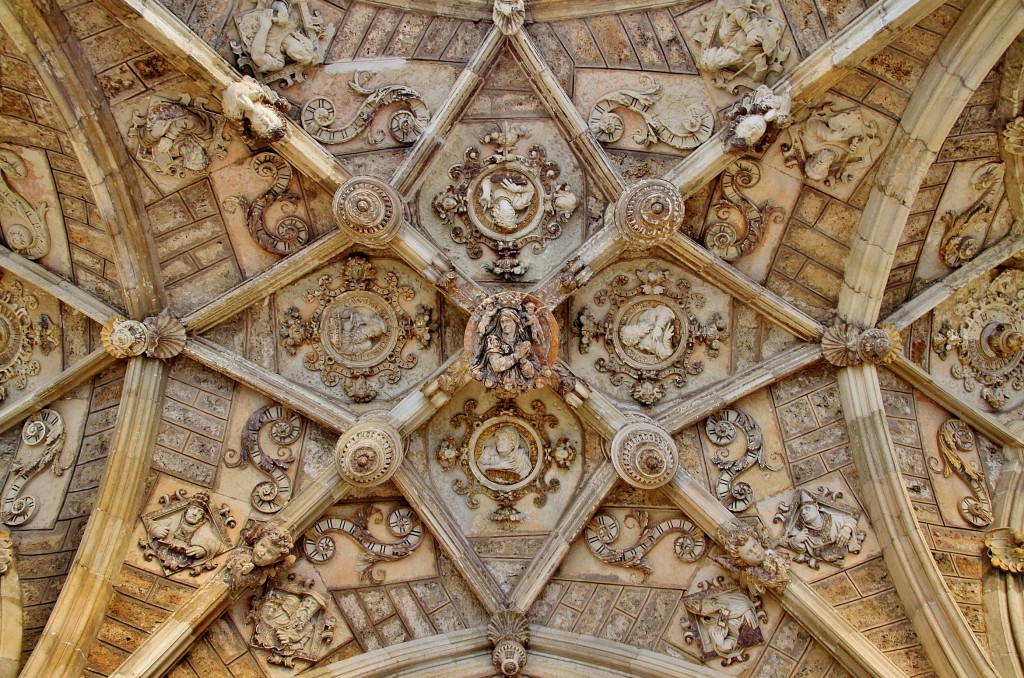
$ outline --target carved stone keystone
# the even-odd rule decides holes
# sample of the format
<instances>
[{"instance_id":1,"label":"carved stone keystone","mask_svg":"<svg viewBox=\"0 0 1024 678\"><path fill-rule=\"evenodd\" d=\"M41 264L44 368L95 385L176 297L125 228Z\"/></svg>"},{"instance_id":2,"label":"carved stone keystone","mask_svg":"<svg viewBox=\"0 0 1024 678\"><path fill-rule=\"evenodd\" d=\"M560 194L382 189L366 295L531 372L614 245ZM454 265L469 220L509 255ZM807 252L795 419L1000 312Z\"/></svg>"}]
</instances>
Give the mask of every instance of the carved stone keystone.
<instances>
[{"instance_id":1,"label":"carved stone keystone","mask_svg":"<svg viewBox=\"0 0 1024 678\"><path fill-rule=\"evenodd\" d=\"M333 210L337 223L352 239L363 245L373 247L381 247L387 244L397 233L402 223L400 206L401 200L395 191L387 184L371 177L357 177L349 180L339 188L334 197Z\"/></svg>"},{"instance_id":2,"label":"carved stone keystone","mask_svg":"<svg viewBox=\"0 0 1024 678\"><path fill-rule=\"evenodd\" d=\"M663 486L673 478L678 466L678 452L674 441L670 435L655 424L646 422L634 422L619 430L612 441L610 454L612 463L616 471L625 482L640 489L653 489Z\"/></svg>"},{"instance_id":3,"label":"carved stone keystone","mask_svg":"<svg viewBox=\"0 0 1024 678\"><path fill-rule=\"evenodd\" d=\"M509 676L518 676L527 663L526 648L529 644L529 623L523 614L515 610L500 610L491 617L488 626L488 639L494 647L492 654L492 662L502 675Z\"/></svg>"},{"instance_id":4,"label":"carved stone keystone","mask_svg":"<svg viewBox=\"0 0 1024 678\"><path fill-rule=\"evenodd\" d=\"M521 29L525 20L525 0L495 0L492 12L492 19L503 35L512 35Z\"/></svg>"},{"instance_id":5,"label":"carved stone keystone","mask_svg":"<svg viewBox=\"0 0 1024 678\"><path fill-rule=\"evenodd\" d=\"M864 330L842 322L838 322L825 330L822 340L822 352L825 359L834 366L845 367L866 362L877 365L890 363L899 352L902 341L898 331L894 326L883 324L876 328Z\"/></svg>"},{"instance_id":6,"label":"carved stone keystone","mask_svg":"<svg viewBox=\"0 0 1024 678\"><path fill-rule=\"evenodd\" d=\"M685 211L683 201L678 190L669 182L658 179L649 179L635 184L623 194L615 208L615 225L631 249L644 250L658 245L669 239L681 226Z\"/></svg>"},{"instance_id":7,"label":"carved stone keystone","mask_svg":"<svg viewBox=\"0 0 1024 678\"><path fill-rule=\"evenodd\" d=\"M162 314L140 321L127 319L118 316L110 317L101 330L101 340L107 353L118 359L140 356L144 354L149 357L166 360L179 354L186 343L186 332L180 321L170 315Z\"/></svg>"},{"instance_id":8,"label":"carved stone keystone","mask_svg":"<svg viewBox=\"0 0 1024 678\"><path fill-rule=\"evenodd\" d=\"M335 459L339 473L345 481L357 486L375 486L386 482L396 472L404 457L404 446L400 433L393 427L385 422L377 420L365 420L357 423L348 429L339 439L335 449Z\"/></svg>"}]
</instances>

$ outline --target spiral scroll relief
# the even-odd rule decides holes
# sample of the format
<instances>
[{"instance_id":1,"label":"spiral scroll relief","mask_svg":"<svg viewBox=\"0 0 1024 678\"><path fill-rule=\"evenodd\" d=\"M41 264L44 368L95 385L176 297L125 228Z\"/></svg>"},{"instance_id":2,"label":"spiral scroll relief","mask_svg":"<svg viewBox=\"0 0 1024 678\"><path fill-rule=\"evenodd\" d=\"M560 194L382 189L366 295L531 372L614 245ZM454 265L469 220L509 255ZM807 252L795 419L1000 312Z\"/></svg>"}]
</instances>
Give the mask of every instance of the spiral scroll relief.
<instances>
[{"instance_id":1,"label":"spiral scroll relief","mask_svg":"<svg viewBox=\"0 0 1024 678\"><path fill-rule=\"evenodd\" d=\"M619 476L629 484L640 489L655 489L668 483L674 476L678 466L678 453L675 443L669 434L653 424L642 422L628 424L616 434L611 445L611 461Z\"/></svg>"},{"instance_id":2,"label":"spiral scroll relief","mask_svg":"<svg viewBox=\"0 0 1024 678\"><path fill-rule=\"evenodd\" d=\"M401 436L395 428L382 421L364 421L353 425L339 438L335 451L335 460L339 473L345 481L353 485L366 487L379 485L391 478L401 464L404 457L404 448Z\"/></svg>"},{"instance_id":3,"label":"spiral scroll relief","mask_svg":"<svg viewBox=\"0 0 1024 678\"><path fill-rule=\"evenodd\" d=\"M615 222L620 232L632 249L646 249L657 245L669 239L681 226L685 211L683 201L676 187L664 180L650 179L636 184L623 195L615 209Z\"/></svg>"},{"instance_id":4,"label":"spiral scroll relief","mask_svg":"<svg viewBox=\"0 0 1024 678\"><path fill-rule=\"evenodd\" d=\"M349 180L339 188L335 195L333 203L333 212L340 227L344 230L358 243L369 246L383 246L395 236L401 226L400 209L401 201L393 189L381 181L367 177L358 177Z\"/></svg>"}]
</instances>

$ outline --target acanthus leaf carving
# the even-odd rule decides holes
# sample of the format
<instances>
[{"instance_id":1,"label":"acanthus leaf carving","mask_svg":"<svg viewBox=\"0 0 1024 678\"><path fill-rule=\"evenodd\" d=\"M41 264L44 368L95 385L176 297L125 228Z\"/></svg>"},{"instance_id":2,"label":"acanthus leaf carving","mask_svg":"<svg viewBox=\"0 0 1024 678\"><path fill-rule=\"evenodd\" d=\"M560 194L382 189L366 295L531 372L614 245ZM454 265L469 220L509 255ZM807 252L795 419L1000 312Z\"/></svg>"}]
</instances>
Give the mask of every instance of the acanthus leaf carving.
<instances>
[{"instance_id":1,"label":"acanthus leaf carving","mask_svg":"<svg viewBox=\"0 0 1024 678\"><path fill-rule=\"evenodd\" d=\"M723 196L712 208L718 220L704 227L703 242L706 248L725 261L733 261L751 252L760 244L768 223L780 224L784 222L786 210L769 202L760 207L738 189L751 188L760 182L761 173L757 163L747 159L741 159L729 167L722 175L721 183Z\"/></svg>"},{"instance_id":2,"label":"acanthus leaf carving","mask_svg":"<svg viewBox=\"0 0 1024 678\"><path fill-rule=\"evenodd\" d=\"M0 402L6 397L8 382L21 391L27 386L29 377L40 373L40 363L32 358L33 351L38 348L44 356L60 346L60 328L44 313L34 320L28 312L38 307L38 300L34 295L27 293L21 282L15 280L0 287Z\"/></svg>"},{"instance_id":3,"label":"acanthus leaf carving","mask_svg":"<svg viewBox=\"0 0 1024 678\"><path fill-rule=\"evenodd\" d=\"M633 133L631 137L636 143L649 147L660 142L679 150L692 150L711 137L714 125L714 114L704 103L697 101L691 103L678 115L679 119L670 123L655 109L663 88L651 75L640 75L640 91L623 89L602 96L595 104L588 121L588 128L602 144L614 143L621 139L625 130L625 122L621 116L613 112L616 108L625 108L639 115L645 123L645 129Z\"/></svg>"},{"instance_id":4,"label":"acanthus leaf carving","mask_svg":"<svg viewBox=\"0 0 1024 678\"><path fill-rule=\"evenodd\" d=\"M341 276L322 275L318 281L318 288L307 290L306 298L318 304L310 318L304 321L299 308L288 308L280 328L281 341L289 355L295 355L301 346L308 344L311 349L302 360L307 369L320 372L323 383L331 388L341 382L345 393L356 402L369 402L377 396L384 383L395 384L401 379L401 370L410 370L417 364L418 357L405 351L407 344L414 339L421 345L430 342L429 334L424 335L422 328L430 325L430 309L416 311L417 317L412 318L402 305L415 299L414 289L401 283L394 272L379 274L369 258L361 255L351 255L343 263Z\"/></svg>"},{"instance_id":5,"label":"acanthus leaf carving","mask_svg":"<svg viewBox=\"0 0 1024 678\"><path fill-rule=\"evenodd\" d=\"M295 545L294 537L281 523L274 521L262 523L249 519L240 534L241 543L230 553L225 562L224 579L233 594L262 585L270 578L291 567L297 558L291 552Z\"/></svg>"},{"instance_id":6,"label":"acanthus leaf carving","mask_svg":"<svg viewBox=\"0 0 1024 678\"><path fill-rule=\"evenodd\" d=\"M717 312L712 313L703 324L692 311L705 303L704 296L692 292L690 283L684 279L677 280L674 290L667 270L652 266L635 272L637 283L633 284L630 276L618 275L611 282L610 287L595 294L593 300L597 306L609 305L611 310L601 319L596 319L585 305L579 312L575 322L578 333L580 353L587 353L596 341L602 341L609 358L599 358L595 364L596 370L611 374L610 381L614 386L632 382L630 394L636 401L649 406L658 403L667 393L663 382L670 380L673 386L680 388L686 385L688 377L703 373L704 363L691 358L698 344L704 344L708 358L717 358L722 340L729 338L724 318Z\"/></svg>"},{"instance_id":7,"label":"acanthus leaf carving","mask_svg":"<svg viewBox=\"0 0 1024 678\"><path fill-rule=\"evenodd\" d=\"M697 68L713 76L715 85L733 94L737 93L741 85L749 87L772 82L781 75L792 52L791 48L785 45L786 27L784 21L770 15L771 3L752 0L739 0L739 2L719 2L711 14L702 15L700 30L693 39L700 49L697 59Z\"/></svg>"},{"instance_id":8,"label":"acanthus leaf carving","mask_svg":"<svg viewBox=\"0 0 1024 678\"><path fill-rule=\"evenodd\" d=\"M553 466L562 469L570 469L579 455L578 443L566 437L553 441L546 431L558 425L558 418L548 413L544 404L539 399L532 402L533 412L527 412L511 400L501 400L482 414L477 413L477 400L467 399L462 412L452 416L451 423L454 429L464 429L460 439L445 436L435 450L435 458L444 470L450 471L458 467L464 477L453 481L454 492L466 496L467 506L473 510L480 506L478 495L484 494L497 504L497 508L487 516L503 530L512 530L528 516L516 507L519 500L530 494L534 494L533 504L539 508L546 504L548 494L559 490L560 479L547 477Z\"/></svg>"},{"instance_id":9,"label":"acanthus leaf carving","mask_svg":"<svg viewBox=\"0 0 1024 678\"><path fill-rule=\"evenodd\" d=\"M942 456L941 462L937 457L929 457L928 462L932 471L948 478L954 470L971 489L972 496L964 497L958 507L961 516L974 527L985 527L991 524L993 520L992 504L983 473L964 460L962 454L970 451L975 448L975 434L965 422L959 419L949 419L940 425L937 435L938 448Z\"/></svg>"},{"instance_id":10,"label":"acanthus leaf carving","mask_svg":"<svg viewBox=\"0 0 1024 678\"><path fill-rule=\"evenodd\" d=\"M628 527L631 520L640 532L632 546L619 549L612 546L619 537L619 523L609 514L598 514L590 521L585 529L585 536L588 547L595 556L606 563L631 569L639 574L639 583L643 584L654 570L644 556L663 538L672 534L678 534L673 543L673 552L679 561L688 563L697 561L704 553L707 547L707 536L688 520L681 518L664 520L651 525L649 513L643 510L633 510L626 515L624 522Z\"/></svg>"},{"instance_id":11,"label":"acanthus leaf carving","mask_svg":"<svg viewBox=\"0 0 1024 678\"><path fill-rule=\"evenodd\" d=\"M293 669L295 659L312 662L319 661L323 646L332 642L336 618L326 616L327 605L326 598L314 590L314 579L305 580L290 572L287 576L280 575L267 582L259 595L250 598L250 608L245 617L245 623L255 625L248 645L271 653L267 662Z\"/></svg>"},{"instance_id":12,"label":"acanthus leaf carving","mask_svg":"<svg viewBox=\"0 0 1024 678\"><path fill-rule=\"evenodd\" d=\"M432 205L442 222L452 226L451 237L455 242L466 246L468 256L473 259L481 258L485 246L497 256L483 265L487 272L510 281L520 279L530 267L520 259L521 252L529 245L533 255L545 251L548 242L560 237L563 226L577 209L579 200L576 191L566 183L555 183L562 171L558 164L548 160L545 147L533 145L526 156L516 153L517 145L528 133L522 128L503 121L498 128L483 136L481 142L495 147L496 152L485 158L475 145L465 152L465 162L450 167L449 175L458 184L452 184L435 196Z\"/></svg>"},{"instance_id":13,"label":"acanthus leaf carving","mask_svg":"<svg viewBox=\"0 0 1024 678\"><path fill-rule=\"evenodd\" d=\"M247 419L242 429L240 450L229 449L224 457L225 466L229 468L244 467L251 461L272 479L257 484L250 493L250 501L253 507L262 513L271 514L277 513L292 497L292 483L286 472L295 460L294 452L288 447L300 439L303 428L303 420L299 415L280 405L267 405L256 409ZM280 446L275 454L264 450L259 435L266 429L272 442Z\"/></svg>"},{"instance_id":14,"label":"acanthus leaf carving","mask_svg":"<svg viewBox=\"0 0 1024 678\"><path fill-rule=\"evenodd\" d=\"M246 224L251 237L263 250L273 254L286 256L305 246L311 240L310 227L304 220L293 214L301 198L298 194L286 192L291 182L293 172L291 166L279 155L272 151L265 151L252 156L252 169L260 178L269 178L272 182L270 187L251 202L242 196L231 196L222 201L226 212L233 213L240 209L246 213ZM285 214L274 226L268 227L267 219L270 208L277 204Z\"/></svg>"},{"instance_id":15,"label":"acanthus leaf carving","mask_svg":"<svg viewBox=\"0 0 1024 678\"><path fill-rule=\"evenodd\" d=\"M69 468L74 458L67 460L63 459L66 436L65 423L62 415L54 409L43 409L28 418L22 428L22 441L26 447L21 449L10 470L13 479L5 494L0 515L4 524L15 527L28 523L35 513L36 501L34 497L21 494L27 483L48 465L55 476L61 476ZM37 454L34 459L24 460L21 452L25 449Z\"/></svg>"},{"instance_id":16,"label":"acanthus leaf carving","mask_svg":"<svg viewBox=\"0 0 1024 678\"><path fill-rule=\"evenodd\" d=\"M236 56L238 69L244 72L246 68L267 85L279 80L280 88L305 81L303 71L306 67L322 64L336 27L332 24L324 24L320 12L310 9L308 0L252 0L255 7L234 17L234 22L240 41L231 40L231 48Z\"/></svg>"},{"instance_id":17,"label":"acanthus leaf carving","mask_svg":"<svg viewBox=\"0 0 1024 678\"><path fill-rule=\"evenodd\" d=\"M855 107L837 110L833 101L825 101L804 110L787 130L789 141L782 144L781 148L787 166L797 166L809 180L821 182L830 187L853 180L855 169L869 165L872 161L871 148L881 144L877 122L865 119L863 108Z\"/></svg>"},{"instance_id":18,"label":"acanthus leaf carving","mask_svg":"<svg viewBox=\"0 0 1024 678\"><path fill-rule=\"evenodd\" d=\"M731 460L728 448L720 446L711 460L721 471L715 488L718 499L732 512L742 512L750 506L754 498L754 491L749 483L735 481L739 475L756 464L762 468L771 471L780 471L784 464L780 453L769 453L765 448L764 437L760 425L747 413L731 408L726 408L708 418L705 423L705 430L710 441L715 445L726 446L736 440L738 431L742 429L745 439L745 450L742 456Z\"/></svg>"},{"instance_id":19,"label":"acanthus leaf carving","mask_svg":"<svg viewBox=\"0 0 1024 678\"><path fill-rule=\"evenodd\" d=\"M34 206L8 183L11 178L24 179L28 177L28 167L24 159L11 147L0 144L0 217L5 217L2 221L2 232L7 245L11 250L28 259L37 260L45 256L50 251L50 235L46 217L49 208L45 201Z\"/></svg>"},{"instance_id":20,"label":"acanthus leaf carving","mask_svg":"<svg viewBox=\"0 0 1024 678\"><path fill-rule=\"evenodd\" d=\"M328 145L344 144L356 138L365 131L367 143L374 147L384 141L385 135L383 131L373 132L373 121L379 111L400 102L404 108L393 112L388 122L388 130L392 138L400 144L412 144L418 139L431 120L431 114L420 94L414 89L405 85L391 84L373 89L366 88L360 82L360 74L357 70L349 84L349 89L365 98L349 122L339 128L331 128L336 116L334 104L327 97L319 96L313 98L303 106L300 116L302 127L317 140Z\"/></svg>"},{"instance_id":21,"label":"acanthus leaf carving","mask_svg":"<svg viewBox=\"0 0 1024 678\"><path fill-rule=\"evenodd\" d=\"M796 553L795 562L805 563L814 570L820 569L820 561L842 567L848 554L859 554L866 535L859 527L860 510L841 502L844 494L825 487L819 487L817 493L797 489L791 501L780 503L774 521L784 524L783 533L778 545Z\"/></svg>"},{"instance_id":22,"label":"acanthus leaf carving","mask_svg":"<svg viewBox=\"0 0 1024 678\"><path fill-rule=\"evenodd\" d=\"M146 536L139 541L145 561L158 560L164 575L168 576L187 569L192 577L217 567L210 561L232 546L227 528L234 527L235 521L225 503L218 510L212 506L210 494L200 491L190 498L186 490L182 489L170 495L161 496L157 502L162 506L145 514L141 518Z\"/></svg>"},{"instance_id":23,"label":"acanthus leaf carving","mask_svg":"<svg viewBox=\"0 0 1024 678\"><path fill-rule=\"evenodd\" d=\"M768 621L759 596L746 594L732 585L726 583L725 577L719 576L711 580L698 582L696 591L683 597L682 601L686 614L681 620L686 644L697 643L702 661L719 658L723 667L749 660L748 648L765 643L759 623Z\"/></svg>"},{"instance_id":24,"label":"acanthus leaf carving","mask_svg":"<svg viewBox=\"0 0 1024 678\"><path fill-rule=\"evenodd\" d=\"M207 174L213 159L224 157L231 137L225 130L226 122L225 117L209 108L205 98L194 98L184 92L175 98L151 97L145 112L135 111L128 132L128 137L136 139L135 158L152 166L157 173L175 177Z\"/></svg>"},{"instance_id":25,"label":"acanthus leaf carving","mask_svg":"<svg viewBox=\"0 0 1024 678\"><path fill-rule=\"evenodd\" d=\"M1008 122L1002 133L1004 148L1013 155L1024 155L1024 116L1020 116Z\"/></svg>"},{"instance_id":26,"label":"acanthus leaf carving","mask_svg":"<svg viewBox=\"0 0 1024 678\"><path fill-rule=\"evenodd\" d=\"M383 522L384 515L380 508L372 503L359 508L351 518L329 517L317 521L303 536L301 548L306 557L313 563L325 563L334 556L337 546L330 533L339 533L347 535L363 550L356 568L361 580L374 584L384 583L385 575L377 570L378 564L401 560L413 554L423 541L424 529L416 513L409 507L397 507L388 514L386 523L388 530L398 541L382 542L369 531L370 522L376 517L378 522Z\"/></svg>"},{"instance_id":27,"label":"acanthus leaf carving","mask_svg":"<svg viewBox=\"0 0 1024 678\"><path fill-rule=\"evenodd\" d=\"M960 212L948 211L941 217L945 230L939 246L940 257L947 266L958 267L974 258L980 250L980 235L974 231L983 217L991 213L996 206L1003 181L1004 167L1002 162L984 163L975 171L970 180L970 189L981 192L979 196L969 208Z\"/></svg>"}]
</instances>

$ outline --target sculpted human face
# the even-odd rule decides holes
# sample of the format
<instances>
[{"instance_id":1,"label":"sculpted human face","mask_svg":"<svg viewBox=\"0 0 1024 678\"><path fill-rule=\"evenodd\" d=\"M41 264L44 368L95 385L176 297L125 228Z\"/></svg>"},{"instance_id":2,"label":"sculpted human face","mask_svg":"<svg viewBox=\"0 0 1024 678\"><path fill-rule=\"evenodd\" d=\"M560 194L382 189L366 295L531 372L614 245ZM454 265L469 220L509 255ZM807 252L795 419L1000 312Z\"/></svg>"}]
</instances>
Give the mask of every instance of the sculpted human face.
<instances>
[{"instance_id":1,"label":"sculpted human face","mask_svg":"<svg viewBox=\"0 0 1024 678\"><path fill-rule=\"evenodd\" d=\"M517 328L515 321L507 315L502 317L499 323L503 334L506 337L513 337Z\"/></svg>"},{"instance_id":2,"label":"sculpted human face","mask_svg":"<svg viewBox=\"0 0 1024 678\"><path fill-rule=\"evenodd\" d=\"M820 517L820 513L817 507L813 504L805 504L800 507L800 519L806 524L813 524L817 522Z\"/></svg>"},{"instance_id":3,"label":"sculpted human face","mask_svg":"<svg viewBox=\"0 0 1024 678\"><path fill-rule=\"evenodd\" d=\"M204 517L204 510L198 506L190 505L184 510L184 519L187 524L192 525L200 524Z\"/></svg>"},{"instance_id":4,"label":"sculpted human face","mask_svg":"<svg viewBox=\"0 0 1024 678\"><path fill-rule=\"evenodd\" d=\"M755 538L748 538L746 542L738 549L738 554L742 562L749 566L757 566L764 562L765 554L764 548Z\"/></svg>"},{"instance_id":5,"label":"sculpted human face","mask_svg":"<svg viewBox=\"0 0 1024 678\"><path fill-rule=\"evenodd\" d=\"M274 544L269 537L263 536L254 545L252 551L252 560L255 565L260 566L268 566L273 564L280 560L283 554L281 548Z\"/></svg>"}]
</instances>

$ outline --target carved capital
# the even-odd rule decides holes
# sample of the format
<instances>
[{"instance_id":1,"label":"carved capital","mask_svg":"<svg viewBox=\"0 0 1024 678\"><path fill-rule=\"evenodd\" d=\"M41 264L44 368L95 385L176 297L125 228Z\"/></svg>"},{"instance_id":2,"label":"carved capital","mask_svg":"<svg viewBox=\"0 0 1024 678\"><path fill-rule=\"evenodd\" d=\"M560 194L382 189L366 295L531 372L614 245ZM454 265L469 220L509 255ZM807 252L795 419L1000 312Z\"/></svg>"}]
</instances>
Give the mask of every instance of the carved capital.
<instances>
[{"instance_id":1,"label":"carved capital","mask_svg":"<svg viewBox=\"0 0 1024 678\"><path fill-rule=\"evenodd\" d=\"M357 177L349 180L339 188L334 197L333 210L337 223L353 240L365 246L378 247L386 245L397 233L401 225L401 200L395 191L387 184L371 177Z\"/></svg>"},{"instance_id":2,"label":"carved capital","mask_svg":"<svg viewBox=\"0 0 1024 678\"><path fill-rule=\"evenodd\" d=\"M525 616L517 610L506 609L499 611L492 616L488 625L488 639L494 647L492 654L492 663L501 674L507 676L518 676L527 663L527 655L526 648L529 644L529 625Z\"/></svg>"},{"instance_id":3,"label":"carved capital","mask_svg":"<svg viewBox=\"0 0 1024 678\"><path fill-rule=\"evenodd\" d=\"M357 423L348 429L339 439L335 449L335 459L339 473L346 482L358 486L375 486L386 482L396 472L404 457L404 446L400 433L393 427L385 422L377 420L365 420Z\"/></svg>"},{"instance_id":4,"label":"carved capital","mask_svg":"<svg viewBox=\"0 0 1024 678\"><path fill-rule=\"evenodd\" d=\"M170 315L162 314L142 321L131 320L116 316L110 318L101 329L101 340L106 351L112 356L119 359L139 356L144 354L150 357L166 360L179 354L185 345L186 333L182 323Z\"/></svg>"},{"instance_id":5,"label":"carved capital","mask_svg":"<svg viewBox=\"0 0 1024 678\"><path fill-rule=\"evenodd\" d=\"M685 211L683 201L677 188L667 181L657 179L649 179L636 184L624 193L615 207L615 224L630 248L641 250L651 248L668 240L681 226Z\"/></svg>"},{"instance_id":6,"label":"carved capital","mask_svg":"<svg viewBox=\"0 0 1024 678\"><path fill-rule=\"evenodd\" d=\"M891 325L883 324L875 328L864 330L843 322L838 322L825 330L822 340L822 356L830 363L836 366L845 367L865 362L877 365L890 363L900 351L902 341L898 330Z\"/></svg>"},{"instance_id":7,"label":"carved capital","mask_svg":"<svg viewBox=\"0 0 1024 678\"><path fill-rule=\"evenodd\" d=\"M653 423L637 422L628 425L618 431L611 444L611 461L616 471L625 482L640 489L653 489L667 484L675 475L678 465L678 452L674 441L668 433Z\"/></svg>"}]
</instances>

